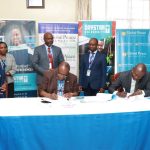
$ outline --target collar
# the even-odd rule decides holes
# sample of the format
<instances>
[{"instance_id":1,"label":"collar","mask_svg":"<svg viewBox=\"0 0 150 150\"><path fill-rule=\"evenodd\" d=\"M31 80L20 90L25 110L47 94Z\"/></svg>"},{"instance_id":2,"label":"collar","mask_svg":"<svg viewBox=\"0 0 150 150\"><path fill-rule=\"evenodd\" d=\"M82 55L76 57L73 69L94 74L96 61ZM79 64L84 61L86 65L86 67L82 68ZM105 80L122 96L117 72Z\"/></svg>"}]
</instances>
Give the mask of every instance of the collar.
<instances>
[{"instance_id":1,"label":"collar","mask_svg":"<svg viewBox=\"0 0 150 150\"><path fill-rule=\"evenodd\" d=\"M44 44L46 48L47 50L48 48L48 46L45 44ZM52 44L50 47L51 48L52 48Z\"/></svg>"},{"instance_id":2,"label":"collar","mask_svg":"<svg viewBox=\"0 0 150 150\"><path fill-rule=\"evenodd\" d=\"M89 53L92 54L92 53L96 54L97 52L97 50L93 52L90 50L89 49Z\"/></svg>"}]
</instances>

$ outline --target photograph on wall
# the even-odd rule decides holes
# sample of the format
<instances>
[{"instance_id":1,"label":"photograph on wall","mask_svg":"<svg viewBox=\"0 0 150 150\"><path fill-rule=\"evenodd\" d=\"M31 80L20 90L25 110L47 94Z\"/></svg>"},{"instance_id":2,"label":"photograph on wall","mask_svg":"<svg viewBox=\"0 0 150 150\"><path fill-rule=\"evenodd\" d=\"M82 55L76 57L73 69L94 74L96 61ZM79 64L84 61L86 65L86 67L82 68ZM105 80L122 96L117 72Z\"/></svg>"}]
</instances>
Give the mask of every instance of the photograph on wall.
<instances>
[{"instance_id":1,"label":"photograph on wall","mask_svg":"<svg viewBox=\"0 0 150 150\"><path fill-rule=\"evenodd\" d=\"M35 80L36 76L31 65L31 57L32 57L36 41L35 34L35 21L21 20L1 20L0 23L0 41L3 41L7 43L8 47L8 52L12 54L14 56L17 66L17 71L15 75L14 74L15 86L15 97L22 97L35 96L36 90L36 84ZM32 80L33 82L30 81Z\"/></svg>"},{"instance_id":2,"label":"photograph on wall","mask_svg":"<svg viewBox=\"0 0 150 150\"><path fill-rule=\"evenodd\" d=\"M150 70L150 49L150 30L148 29L117 29L116 32L116 50L117 48L116 55L116 68L117 72L120 72L129 70L133 68L136 64L141 63L145 63L148 69L149 72Z\"/></svg>"},{"instance_id":3,"label":"photograph on wall","mask_svg":"<svg viewBox=\"0 0 150 150\"><path fill-rule=\"evenodd\" d=\"M89 50L88 47L88 43L91 38L97 38L98 40L98 47L97 49L102 53L106 55L107 69L107 78L105 90L106 89L110 83L111 77L114 73L115 59L115 38L116 26L116 22L112 21L79 21L78 29L79 39L79 66L80 64L81 58L83 54Z\"/></svg>"}]
</instances>

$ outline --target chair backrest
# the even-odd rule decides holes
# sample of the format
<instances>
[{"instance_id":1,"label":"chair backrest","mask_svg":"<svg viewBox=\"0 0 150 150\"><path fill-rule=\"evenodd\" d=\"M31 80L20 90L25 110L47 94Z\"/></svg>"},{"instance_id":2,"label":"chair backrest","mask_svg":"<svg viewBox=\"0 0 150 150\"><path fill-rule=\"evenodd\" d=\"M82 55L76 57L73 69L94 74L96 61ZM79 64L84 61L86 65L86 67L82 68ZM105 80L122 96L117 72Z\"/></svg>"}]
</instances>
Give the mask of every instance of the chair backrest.
<instances>
[{"instance_id":1,"label":"chair backrest","mask_svg":"<svg viewBox=\"0 0 150 150\"><path fill-rule=\"evenodd\" d=\"M111 81L112 82L116 81L119 77L120 76L120 72L118 73L117 73L113 75L112 74ZM114 90L116 90L120 92L124 91L122 87L118 87Z\"/></svg>"},{"instance_id":2,"label":"chair backrest","mask_svg":"<svg viewBox=\"0 0 150 150\"><path fill-rule=\"evenodd\" d=\"M119 73L117 73L111 76L111 82L115 81L116 80L117 80L120 75L120 71Z\"/></svg>"}]
</instances>

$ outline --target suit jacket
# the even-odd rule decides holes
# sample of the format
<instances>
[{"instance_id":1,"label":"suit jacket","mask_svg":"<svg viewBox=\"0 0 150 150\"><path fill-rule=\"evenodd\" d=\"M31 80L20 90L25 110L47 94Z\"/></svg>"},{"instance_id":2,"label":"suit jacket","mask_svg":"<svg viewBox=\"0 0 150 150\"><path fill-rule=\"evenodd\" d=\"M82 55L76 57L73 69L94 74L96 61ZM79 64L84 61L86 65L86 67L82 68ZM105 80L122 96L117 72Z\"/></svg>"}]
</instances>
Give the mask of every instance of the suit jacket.
<instances>
[{"instance_id":1,"label":"suit jacket","mask_svg":"<svg viewBox=\"0 0 150 150\"><path fill-rule=\"evenodd\" d=\"M108 90L109 90L110 93L112 93L119 87L120 87L124 88L126 92L130 93L131 86L132 76L131 70L129 71L121 72L118 79L111 84ZM145 94L145 96L150 96L150 73L147 72L140 80L136 81L136 83L135 90L140 89L140 90L144 90Z\"/></svg>"},{"instance_id":2,"label":"suit jacket","mask_svg":"<svg viewBox=\"0 0 150 150\"><path fill-rule=\"evenodd\" d=\"M38 84L41 83L44 73L47 70L49 70L49 60L47 55L47 51L44 44L35 48L34 53L32 59L32 64L34 69L37 73L37 82ZM64 58L62 53L61 48L60 48L56 46L52 45L53 55L53 60L54 68L57 68L59 64L63 61L64 61Z\"/></svg>"},{"instance_id":3,"label":"suit jacket","mask_svg":"<svg viewBox=\"0 0 150 150\"><path fill-rule=\"evenodd\" d=\"M51 70L46 72L45 74L45 78L43 79L43 83L41 84L40 85L38 89L40 90L38 91L43 90L49 93L56 93L57 95L57 77L58 71L56 68L55 70ZM73 92L78 92L79 88L78 87L77 80L77 76L73 75L75 74L69 73L65 81L64 92L64 93Z\"/></svg>"},{"instance_id":4,"label":"suit jacket","mask_svg":"<svg viewBox=\"0 0 150 150\"><path fill-rule=\"evenodd\" d=\"M89 85L90 85L92 89L94 89L99 90L99 89L104 87L106 82L106 74L107 68L106 59L106 55L103 54L98 51L97 52L95 56L94 60L91 67L91 73L89 77L87 76L86 76L88 68L89 68L89 58L90 52L84 54L82 58L81 59L80 71L79 80L80 85L84 88L87 88L89 83Z\"/></svg>"},{"instance_id":5,"label":"suit jacket","mask_svg":"<svg viewBox=\"0 0 150 150\"><path fill-rule=\"evenodd\" d=\"M5 73L5 69L6 65L0 60L0 87L5 83L6 79ZM0 89L0 98L6 98L6 93L4 92Z\"/></svg>"}]
</instances>

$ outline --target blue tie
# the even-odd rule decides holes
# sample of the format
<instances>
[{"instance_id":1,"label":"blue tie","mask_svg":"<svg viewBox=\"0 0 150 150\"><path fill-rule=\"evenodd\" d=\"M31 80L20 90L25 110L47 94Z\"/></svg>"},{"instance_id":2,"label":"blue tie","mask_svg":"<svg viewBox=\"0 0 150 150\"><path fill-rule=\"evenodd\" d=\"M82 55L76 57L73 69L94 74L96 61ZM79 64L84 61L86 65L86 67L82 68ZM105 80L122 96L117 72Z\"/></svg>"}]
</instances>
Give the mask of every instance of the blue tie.
<instances>
[{"instance_id":1,"label":"blue tie","mask_svg":"<svg viewBox=\"0 0 150 150\"><path fill-rule=\"evenodd\" d=\"M95 53L91 53L89 60L89 67L90 69L94 60Z\"/></svg>"}]
</instances>

